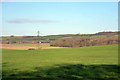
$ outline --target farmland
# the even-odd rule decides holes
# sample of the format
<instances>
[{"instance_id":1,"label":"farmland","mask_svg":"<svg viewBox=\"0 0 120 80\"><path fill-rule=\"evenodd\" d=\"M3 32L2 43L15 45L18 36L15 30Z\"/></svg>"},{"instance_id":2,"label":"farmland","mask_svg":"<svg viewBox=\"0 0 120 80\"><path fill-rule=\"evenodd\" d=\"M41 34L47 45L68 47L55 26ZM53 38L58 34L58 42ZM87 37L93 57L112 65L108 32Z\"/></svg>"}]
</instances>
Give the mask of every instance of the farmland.
<instances>
[{"instance_id":1,"label":"farmland","mask_svg":"<svg viewBox=\"0 0 120 80\"><path fill-rule=\"evenodd\" d=\"M36 44L0 44L0 47L1 45L3 49L9 49L22 50L27 50L32 48L33 49L38 49L38 45L40 49L47 49L60 48L64 48L62 47L51 47L50 44L46 43L42 44L38 44L40 45Z\"/></svg>"},{"instance_id":2,"label":"farmland","mask_svg":"<svg viewBox=\"0 0 120 80\"><path fill-rule=\"evenodd\" d=\"M118 73L118 44L118 32L99 32L101 33L91 34L72 34L56 35L42 36L39 38L40 44L38 41L38 37L36 36L21 36L3 37L3 41L0 45L1 46L2 44L2 55L3 77L4 79L13 78L28 78L53 79L62 79L62 80L70 78L75 79L84 79L103 78L107 79L111 78L115 78L116 80Z\"/></svg>"},{"instance_id":3,"label":"farmland","mask_svg":"<svg viewBox=\"0 0 120 80\"><path fill-rule=\"evenodd\" d=\"M117 78L118 70L118 45L104 45L100 46L95 46L83 47L67 48L49 49L23 50L17 50L7 49L3 49L2 55L3 69L3 78L45 78L43 79L49 78L54 79L58 78L60 79L74 78L78 79L83 78L87 79L92 78Z\"/></svg>"},{"instance_id":4,"label":"farmland","mask_svg":"<svg viewBox=\"0 0 120 80\"><path fill-rule=\"evenodd\" d=\"M66 34L58 35L54 35L40 36L40 39L39 40L43 43L49 43L58 39L63 38L67 38L74 37L72 38L76 37L83 38L81 37L94 38L101 38L110 36L113 37L117 38L118 37L118 33L120 32L97 32L99 33L91 34ZM38 42L38 37L36 36L3 36L2 39L2 43L5 44L33 44Z\"/></svg>"}]
</instances>

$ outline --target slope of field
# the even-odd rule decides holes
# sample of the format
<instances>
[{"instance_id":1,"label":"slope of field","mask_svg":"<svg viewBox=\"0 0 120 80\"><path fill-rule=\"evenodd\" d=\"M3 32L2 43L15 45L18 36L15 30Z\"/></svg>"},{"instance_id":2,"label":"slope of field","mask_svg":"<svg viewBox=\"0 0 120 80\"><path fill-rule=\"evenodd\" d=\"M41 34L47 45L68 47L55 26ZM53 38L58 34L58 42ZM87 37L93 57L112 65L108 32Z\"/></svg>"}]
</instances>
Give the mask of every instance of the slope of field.
<instances>
[{"instance_id":1,"label":"slope of field","mask_svg":"<svg viewBox=\"0 0 120 80\"><path fill-rule=\"evenodd\" d=\"M33 78L37 77L38 78L78 78L117 78L117 74L118 72L117 68L118 62L118 46L116 45L105 45L103 46L84 47L72 48L68 48L54 49L50 49L32 50L11 50L3 49L2 57L3 65L3 78L8 78L13 77L13 78L17 77L28 78L32 77Z\"/></svg>"}]
</instances>

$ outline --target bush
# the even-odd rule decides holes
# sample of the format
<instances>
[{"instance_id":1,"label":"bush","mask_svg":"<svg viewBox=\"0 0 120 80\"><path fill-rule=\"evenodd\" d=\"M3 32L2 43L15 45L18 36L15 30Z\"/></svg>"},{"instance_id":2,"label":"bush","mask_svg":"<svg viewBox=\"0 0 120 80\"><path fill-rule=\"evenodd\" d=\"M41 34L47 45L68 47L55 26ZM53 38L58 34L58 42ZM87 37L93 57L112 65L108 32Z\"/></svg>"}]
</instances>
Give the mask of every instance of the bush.
<instances>
[{"instance_id":1,"label":"bush","mask_svg":"<svg viewBox=\"0 0 120 80\"><path fill-rule=\"evenodd\" d=\"M36 50L34 48L30 48L27 50Z\"/></svg>"}]
</instances>

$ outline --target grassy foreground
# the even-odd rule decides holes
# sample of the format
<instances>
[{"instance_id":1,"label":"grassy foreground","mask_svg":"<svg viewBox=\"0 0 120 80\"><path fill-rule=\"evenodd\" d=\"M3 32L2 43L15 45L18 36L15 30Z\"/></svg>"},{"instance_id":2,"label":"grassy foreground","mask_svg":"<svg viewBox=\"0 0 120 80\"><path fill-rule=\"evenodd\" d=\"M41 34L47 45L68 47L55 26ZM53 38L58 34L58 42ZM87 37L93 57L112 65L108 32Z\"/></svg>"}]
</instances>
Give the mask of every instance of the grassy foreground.
<instances>
[{"instance_id":1,"label":"grassy foreground","mask_svg":"<svg viewBox=\"0 0 120 80\"><path fill-rule=\"evenodd\" d=\"M31 50L13 50L3 49L2 55L3 67L3 78L44 78L44 79L47 78L58 79L56 78L62 79L73 78L78 79L82 78L86 79L97 78L117 78L118 70L118 45L105 45L103 46L96 46L88 47L70 48L52 49Z\"/></svg>"}]
</instances>

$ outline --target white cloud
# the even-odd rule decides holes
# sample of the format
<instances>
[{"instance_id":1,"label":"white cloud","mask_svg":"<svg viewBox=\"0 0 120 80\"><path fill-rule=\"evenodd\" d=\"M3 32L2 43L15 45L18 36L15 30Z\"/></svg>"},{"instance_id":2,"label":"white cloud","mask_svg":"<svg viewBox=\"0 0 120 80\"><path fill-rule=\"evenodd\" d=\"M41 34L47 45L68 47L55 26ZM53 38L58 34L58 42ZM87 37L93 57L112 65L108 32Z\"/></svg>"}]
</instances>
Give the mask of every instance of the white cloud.
<instances>
[{"instance_id":1,"label":"white cloud","mask_svg":"<svg viewBox=\"0 0 120 80\"><path fill-rule=\"evenodd\" d=\"M60 21L54 20L39 20L27 19L13 19L11 20L7 20L8 23L55 23Z\"/></svg>"}]
</instances>

